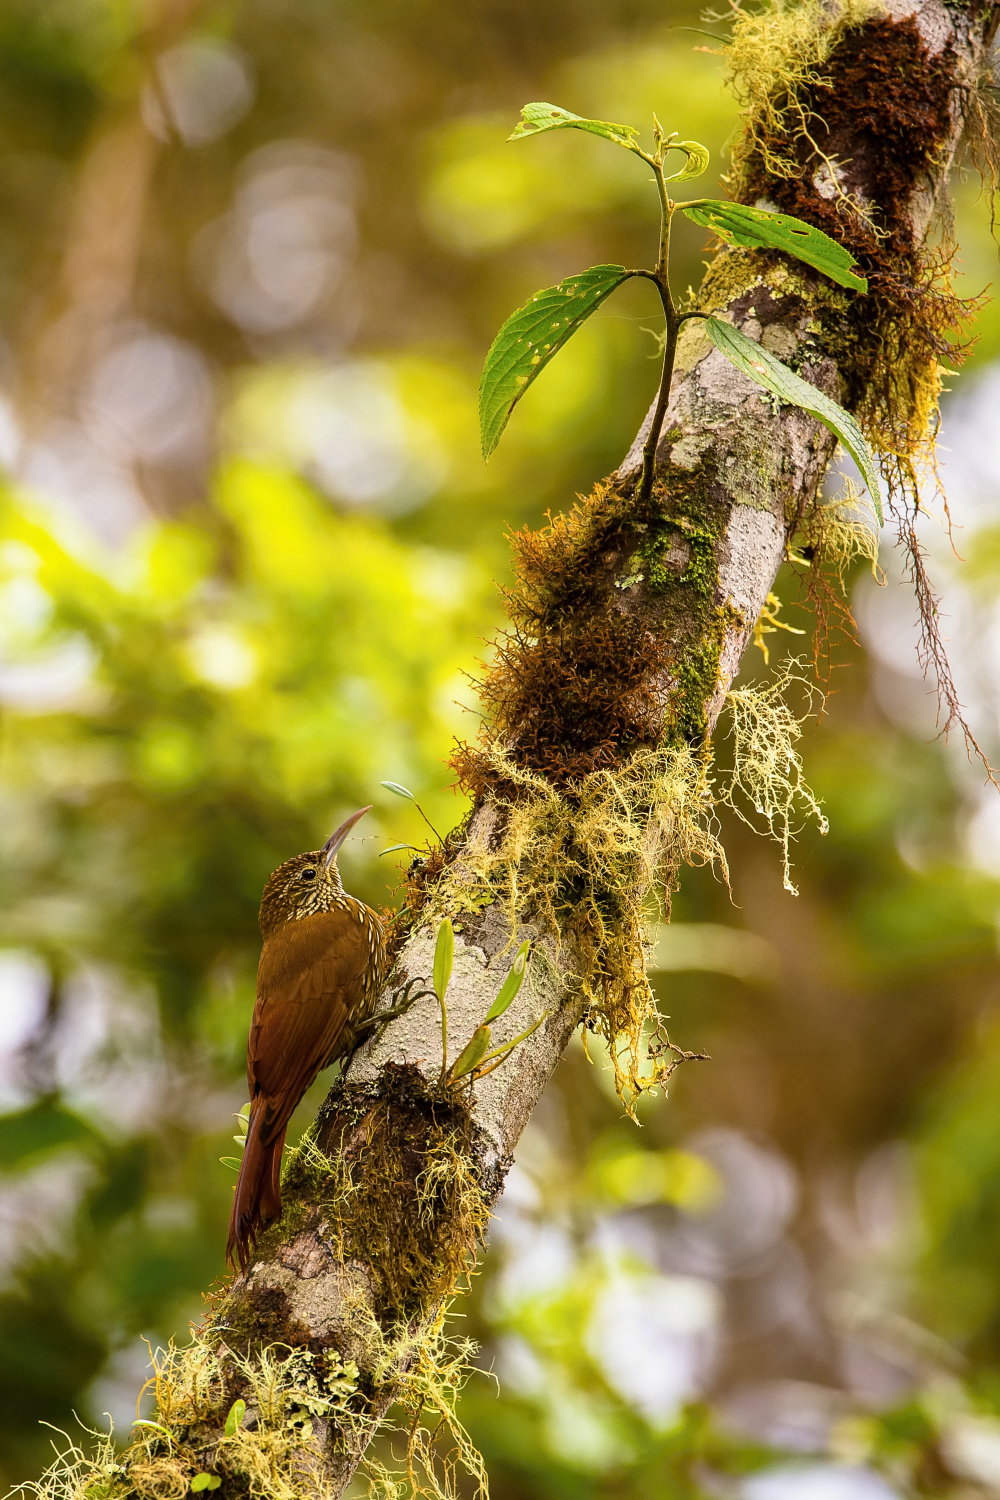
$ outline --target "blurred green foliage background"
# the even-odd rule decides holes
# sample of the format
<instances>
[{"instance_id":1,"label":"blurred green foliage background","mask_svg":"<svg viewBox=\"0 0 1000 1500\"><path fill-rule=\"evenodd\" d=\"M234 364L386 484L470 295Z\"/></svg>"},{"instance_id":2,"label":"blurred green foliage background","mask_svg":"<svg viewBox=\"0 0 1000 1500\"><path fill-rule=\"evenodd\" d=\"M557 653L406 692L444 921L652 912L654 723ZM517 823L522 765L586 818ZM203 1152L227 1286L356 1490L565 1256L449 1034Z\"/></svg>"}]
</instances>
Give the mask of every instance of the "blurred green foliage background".
<instances>
[{"instance_id":1,"label":"blurred green foliage background","mask_svg":"<svg viewBox=\"0 0 1000 1500\"><path fill-rule=\"evenodd\" d=\"M475 663L501 619L507 527L537 523L620 461L656 384L653 295L631 282L533 386L488 470L477 456L476 387L482 356L502 318L536 289L597 261L640 263L653 252L656 202L637 162L569 132L516 148L503 144L523 101L548 97L577 112L701 137L721 174L736 114L721 58L685 0L477 0L473 3L147 0L6 0L0 22L0 685L0 1476L12 1484L40 1472L54 1424L132 1419L151 1341L182 1335L222 1268L231 1179L221 1164L245 1090L241 1075L258 946L256 907L266 874L367 800L377 808L341 862L348 885L375 905L396 901L399 857L377 852L422 830L406 804L382 794L383 778L411 785L439 826L463 814L444 764L453 736L476 730ZM677 1042L712 1053L628 1125L603 1071L574 1043L524 1139L465 1319L501 1385L475 1378L462 1406L500 1497L741 1495L747 1500L882 1500L894 1494L1000 1494L1000 799L959 745L936 739L933 701L916 665L913 603L886 540L887 587L851 580L861 640L840 642L826 716L807 733L806 768L832 822L826 840L806 831L797 849L798 900L783 893L775 848L726 822L736 901L702 872L687 878L654 954L656 986ZM941 456L965 562L928 521L956 669L976 733L995 760L1000 729L1000 499L995 452L1000 324L994 303L979 316L979 345L948 398ZM956 172L961 289L974 294L993 278L996 253L977 179ZM685 221L674 252L680 286L700 279L705 242ZM788 621L811 628L791 579L782 580ZM322 1079L301 1107L300 1128L324 1093Z\"/></svg>"}]
</instances>

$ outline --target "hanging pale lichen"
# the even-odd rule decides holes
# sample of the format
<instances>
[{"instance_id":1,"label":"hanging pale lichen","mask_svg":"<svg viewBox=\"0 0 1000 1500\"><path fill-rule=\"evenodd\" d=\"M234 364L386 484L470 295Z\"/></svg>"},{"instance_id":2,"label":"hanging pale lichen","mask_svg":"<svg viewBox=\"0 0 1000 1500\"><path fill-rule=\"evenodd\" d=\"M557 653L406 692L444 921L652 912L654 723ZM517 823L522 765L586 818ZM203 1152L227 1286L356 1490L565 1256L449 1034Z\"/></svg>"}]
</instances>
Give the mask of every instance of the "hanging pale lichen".
<instances>
[{"instance_id":1,"label":"hanging pale lichen","mask_svg":"<svg viewBox=\"0 0 1000 1500\"><path fill-rule=\"evenodd\" d=\"M729 66L728 85L742 109L742 130L735 138L730 156L737 183L746 164L758 159L774 179L795 178L801 170L795 147L801 140L818 152L813 135L814 115L802 96L825 81L823 66L848 30L886 12L881 0L843 0L838 4L811 3L769 6L755 12L735 10L732 37L724 49Z\"/></svg>"},{"instance_id":2,"label":"hanging pale lichen","mask_svg":"<svg viewBox=\"0 0 1000 1500\"><path fill-rule=\"evenodd\" d=\"M835 499L825 502L817 500L802 517L787 548L787 558L796 574L804 581L804 593L815 620L812 636L813 667L818 681L825 690L829 684L835 644L838 638L854 641L856 629L848 598L848 581L857 564L865 562L880 585L885 579L878 562L879 534L868 497L862 495L849 477Z\"/></svg>"},{"instance_id":3,"label":"hanging pale lichen","mask_svg":"<svg viewBox=\"0 0 1000 1500\"><path fill-rule=\"evenodd\" d=\"M800 636L806 633L804 629L792 626L789 622L781 618L782 600L771 590L753 628L752 643L762 654L765 666L770 665L770 649L767 643L766 636L781 631Z\"/></svg>"},{"instance_id":4,"label":"hanging pale lichen","mask_svg":"<svg viewBox=\"0 0 1000 1500\"><path fill-rule=\"evenodd\" d=\"M355 1427L364 1419L350 1405L357 1389L357 1366L342 1363L333 1350L315 1356L309 1349L273 1345L260 1348L251 1360L228 1348L218 1331L209 1327L186 1347L149 1350L153 1373L147 1385L155 1397L154 1416L138 1420L126 1448L118 1450L111 1435L84 1428L96 1442L89 1456L71 1438L41 1478L22 1487L39 1500L181 1500L194 1489L208 1493L225 1483L229 1492L247 1495L253 1500L327 1500L329 1491L320 1436L331 1422Z\"/></svg>"},{"instance_id":5,"label":"hanging pale lichen","mask_svg":"<svg viewBox=\"0 0 1000 1500\"><path fill-rule=\"evenodd\" d=\"M701 299L740 294L735 282L765 284L775 297L801 295L814 312L810 359L834 358L846 407L854 413L876 453L918 600L922 630L921 661L936 676L943 726L958 723L972 747L940 635L937 603L914 524L916 515L938 493L934 457L943 369L962 360L961 336L980 299L960 299L951 285L955 247L950 223L940 213L935 224L915 223L913 214L925 212L926 190L954 136L954 110L961 107L976 159L992 184L995 180L997 111L985 76L964 78L951 43L932 53L913 15L896 19L870 0L809 0L736 14L727 53L731 85L744 106L743 128L733 147L733 196L748 204L762 200L823 229L854 254L869 286L869 296L851 301L816 278L798 276L794 287L778 256L723 250L705 278ZM931 496L921 493L929 475Z\"/></svg>"},{"instance_id":6,"label":"hanging pale lichen","mask_svg":"<svg viewBox=\"0 0 1000 1500\"><path fill-rule=\"evenodd\" d=\"M879 539L876 521L867 498L861 495L853 481L847 478L839 495L827 502L818 501L806 511L789 548L789 560L800 565L804 562L821 574L842 598L846 593L849 575L858 562L866 561L877 583L885 580L878 564Z\"/></svg>"},{"instance_id":7,"label":"hanging pale lichen","mask_svg":"<svg viewBox=\"0 0 1000 1500\"><path fill-rule=\"evenodd\" d=\"M751 812L764 820L768 833L782 845L784 887L791 895L799 894L791 879L790 844L805 816L814 818L822 834L828 832L828 823L813 792L805 781L802 761L796 747L802 733L802 722L811 712L816 688L797 671L797 661L786 662L779 676L767 686L730 690L725 701L732 717L733 771L727 784L721 789L720 801L731 807L744 822L755 828ZM788 702L788 693L794 684L807 696L806 716L797 716Z\"/></svg>"},{"instance_id":8,"label":"hanging pale lichen","mask_svg":"<svg viewBox=\"0 0 1000 1500\"><path fill-rule=\"evenodd\" d=\"M494 899L502 905L514 930L523 922L557 939L580 987L586 1024L606 1040L620 1095L630 1111L638 1095L664 1085L684 1055L669 1043L645 973L650 921L660 913L654 893L669 910L669 896L682 866L711 865L728 883L728 871L714 816L716 806L725 803L746 820L751 809L764 817L768 832L782 845L784 882L790 892L790 843L804 815L814 815L823 833L827 823L805 780L797 748L802 722L788 703L788 689L800 684L807 696L805 717L812 711L813 688L795 671L793 662L767 687L736 690L726 695L733 722L733 770L722 784L713 783L708 756L682 747L637 752L616 769L598 771L563 789L516 765L494 745L481 752L490 767L500 833L467 843L460 861L446 872L433 890L431 912L475 911Z\"/></svg>"},{"instance_id":9,"label":"hanging pale lichen","mask_svg":"<svg viewBox=\"0 0 1000 1500\"><path fill-rule=\"evenodd\" d=\"M354 1317L367 1343L375 1376L391 1384L395 1415L389 1422L373 1417L354 1362L343 1363L334 1351L314 1353L308 1348L266 1343L246 1357L228 1347L212 1321L186 1346L149 1350L153 1373L146 1386L154 1395L153 1415L137 1422L125 1448L117 1448L112 1431L82 1428L93 1444L89 1452L64 1433L65 1445L41 1477L20 1487L37 1500L181 1500L193 1492L240 1494L255 1500L333 1500L327 1464L331 1447L363 1452L378 1430L406 1435L405 1483L374 1454L361 1460L373 1499L452 1500L468 1492L462 1474L473 1481L472 1494L486 1500L487 1482L482 1460L457 1416L458 1395L473 1372L477 1347L469 1338L450 1339L443 1333L448 1304L443 1302L433 1317L388 1336L362 1302Z\"/></svg>"},{"instance_id":10,"label":"hanging pale lichen","mask_svg":"<svg viewBox=\"0 0 1000 1500\"><path fill-rule=\"evenodd\" d=\"M645 972L651 891L670 891L682 865L714 865L728 879L725 856L715 832L707 760L686 747L638 751L615 769L598 770L563 788L516 764L494 743L478 753L489 772L502 830L498 838L470 839L458 864L446 871L433 891L431 913L475 910L488 900L501 903L513 927L524 922L556 940L577 981L587 1027L605 1037L622 1101L630 1108L640 1094L665 1083L683 1056L664 1034Z\"/></svg>"}]
</instances>

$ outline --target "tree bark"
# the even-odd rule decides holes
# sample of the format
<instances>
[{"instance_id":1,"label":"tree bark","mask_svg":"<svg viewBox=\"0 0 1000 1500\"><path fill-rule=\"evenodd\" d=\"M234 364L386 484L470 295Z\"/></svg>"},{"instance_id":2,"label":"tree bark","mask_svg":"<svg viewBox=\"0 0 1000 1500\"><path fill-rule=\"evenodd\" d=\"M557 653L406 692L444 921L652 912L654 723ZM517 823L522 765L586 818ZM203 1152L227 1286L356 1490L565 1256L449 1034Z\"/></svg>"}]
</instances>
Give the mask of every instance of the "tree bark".
<instances>
[{"instance_id":1,"label":"tree bark","mask_svg":"<svg viewBox=\"0 0 1000 1500\"><path fill-rule=\"evenodd\" d=\"M589 562L596 584L583 603L561 605L559 642L625 622L640 638L667 642L643 680L646 708L659 725L628 744L582 744L593 766L616 764L638 745L670 740L703 743L711 733L799 520L813 507L836 446L829 432L800 410L772 404L710 344L696 321L685 325L673 390L657 455L657 503L672 529L661 553L658 587L636 565L646 525L628 518L646 427L609 483L619 518ZM894 0L884 15L850 28L826 62L833 75L849 52L853 89L860 90L853 135L827 141L796 181L799 201L830 209L830 170L853 201L868 205L891 229L889 248L919 247L929 234L962 131L965 103L993 34L995 11L927 0L915 10L904 0ZM371 1327L412 1329L436 1307L388 1294L383 1272L335 1233L313 1183L291 1171L284 1222L265 1235L254 1262L215 1308L214 1328L247 1348L270 1341L301 1343L358 1361L373 1423L393 1400L393 1380L373 1376ZM418 1214L421 1133L448 1108L433 1102L441 1061L440 1013L435 998L424 995L378 1042L357 1054L321 1110L316 1140L325 1153L364 1170L375 1140L394 1134L410 1174L404 1212ZM863 411L867 396L863 322L855 321L853 353L823 332L850 300L778 255L723 250L707 276L700 306L726 317L845 405ZM443 1122L459 1131L486 1206L496 1202L522 1131L580 1020L584 1005L574 946L542 940L548 956L494 1030L494 1044L513 1038L544 1012L545 1020L506 1063L474 1086L470 1118ZM448 1004L450 1056L455 1057L484 1017L510 965L514 933L497 904L461 916ZM893 203L878 197L899 131L894 97L878 81L889 45L908 53L907 91L922 88L945 124L920 161L899 146ZM325 1477L334 1495L343 1492L372 1429L369 1423L353 1435L325 1433ZM393 985L432 974L434 934L418 917L399 957ZM710 599L692 577L689 525L694 484L709 515ZM456 859L494 839L503 814L488 788L478 800ZM527 770L549 774L515 724L504 742ZM761 196L781 203L788 184L777 178ZM528 667L539 647L534 637L522 647Z\"/></svg>"}]
</instances>

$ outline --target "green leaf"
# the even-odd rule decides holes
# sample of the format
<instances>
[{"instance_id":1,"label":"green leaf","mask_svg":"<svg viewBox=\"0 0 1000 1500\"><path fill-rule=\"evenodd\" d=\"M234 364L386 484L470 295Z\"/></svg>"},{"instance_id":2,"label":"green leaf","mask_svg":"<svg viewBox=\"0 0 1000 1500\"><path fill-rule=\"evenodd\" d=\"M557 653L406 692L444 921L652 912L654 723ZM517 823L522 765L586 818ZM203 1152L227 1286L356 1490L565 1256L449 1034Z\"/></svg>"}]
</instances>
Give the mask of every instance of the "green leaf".
<instances>
[{"instance_id":1,"label":"green leaf","mask_svg":"<svg viewBox=\"0 0 1000 1500\"><path fill-rule=\"evenodd\" d=\"M580 117L557 106L544 102L533 102L524 106L521 112L521 120L507 139L513 141L555 129L575 128L597 135L630 150L637 151L638 130L634 127Z\"/></svg>"},{"instance_id":2,"label":"green leaf","mask_svg":"<svg viewBox=\"0 0 1000 1500\"><path fill-rule=\"evenodd\" d=\"M239 1158L224 1156L219 1158L221 1164L236 1171L240 1170L241 1162Z\"/></svg>"},{"instance_id":3,"label":"green leaf","mask_svg":"<svg viewBox=\"0 0 1000 1500\"><path fill-rule=\"evenodd\" d=\"M495 449L513 409L535 377L577 329L630 274L622 265L595 266L535 295L507 319L494 340L487 355L481 379L479 403L483 459L487 460Z\"/></svg>"},{"instance_id":4,"label":"green leaf","mask_svg":"<svg viewBox=\"0 0 1000 1500\"><path fill-rule=\"evenodd\" d=\"M202 1472L195 1475L192 1479L190 1485L191 1492L196 1493L206 1490L213 1490L219 1488L221 1484L221 1477L206 1472Z\"/></svg>"},{"instance_id":5,"label":"green leaf","mask_svg":"<svg viewBox=\"0 0 1000 1500\"><path fill-rule=\"evenodd\" d=\"M508 1042L487 1053L480 1060L480 1067L484 1062L492 1065L488 1068L484 1068L483 1073L492 1071L510 1056L515 1049L519 1045L537 1030L547 1017L547 1010L529 1027Z\"/></svg>"},{"instance_id":6,"label":"green leaf","mask_svg":"<svg viewBox=\"0 0 1000 1500\"><path fill-rule=\"evenodd\" d=\"M706 319L706 329L713 343L740 371L784 401L807 411L837 436L855 461L867 486L879 524L884 523L879 495L878 475L869 447L855 419L837 403L796 374L772 354L732 326L714 317Z\"/></svg>"},{"instance_id":7,"label":"green leaf","mask_svg":"<svg viewBox=\"0 0 1000 1500\"><path fill-rule=\"evenodd\" d=\"M419 852L416 846L403 842L405 843L398 843L388 847L379 853L378 858L386 854L407 849Z\"/></svg>"},{"instance_id":8,"label":"green leaf","mask_svg":"<svg viewBox=\"0 0 1000 1500\"><path fill-rule=\"evenodd\" d=\"M489 1048L491 1039L489 1027L484 1023L477 1028L450 1070L452 1078L458 1079L472 1072L478 1065Z\"/></svg>"},{"instance_id":9,"label":"green leaf","mask_svg":"<svg viewBox=\"0 0 1000 1500\"><path fill-rule=\"evenodd\" d=\"M444 1000L452 972L454 952L454 934L451 921L445 918L438 929L433 966L433 981L436 994L440 1001Z\"/></svg>"},{"instance_id":10,"label":"green leaf","mask_svg":"<svg viewBox=\"0 0 1000 1500\"><path fill-rule=\"evenodd\" d=\"M44 1100L28 1108L0 1116L0 1170L5 1171L24 1168L57 1151L97 1143L100 1139L97 1132L83 1119L61 1105Z\"/></svg>"},{"instance_id":11,"label":"green leaf","mask_svg":"<svg viewBox=\"0 0 1000 1500\"><path fill-rule=\"evenodd\" d=\"M518 950L511 968L502 986L485 1019L486 1024L495 1020L504 1013L518 993L523 981L530 944L530 940L526 940Z\"/></svg>"},{"instance_id":12,"label":"green leaf","mask_svg":"<svg viewBox=\"0 0 1000 1500\"><path fill-rule=\"evenodd\" d=\"M776 248L812 266L839 284L857 291L868 292L868 281L850 269L857 262L851 253L819 229L789 215L718 200L705 199L677 205L691 220L712 230L724 241L751 248Z\"/></svg>"},{"instance_id":13,"label":"green leaf","mask_svg":"<svg viewBox=\"0 0 1000 1500\"><path fill-rule=\"evenodd\" d=\"M172 1447L173 1441L173 1437L169 1429L152 1419L146 1419L138 1418L133 1421L132 1426L140 1425L146 1427L153 1428L164 1436Z\"/></svg>"},{"instance_id":14,"label":"green leaf","mask_svg":"<svg viewBox=\"0 0 1000 1500\"><path fill-rule=\"evenodd\" d=\"M409 800L415 800L414 795L405 787L398 783L391 781L382 781L381 785L389 791L402 798Z\"/></svg>"},{"instance_id":15,"label":"green leaf","mask_svg":"<svg viewBox=\"0 0 1000 1500\"><path fill-rule=\"evenodd\" d=\"M680 171L664 179L669 182L680 182L694 178L703 174L710 162L710 153L706 147L697 141L672 142L669 149L684 151L687 155L687 160L684 166Z\"/></svg>"},{"instance_id":16,"label":"green leaf","mask_svg":"<svg viewBox=\"0 0 1000 1500\"><path fill-rule=\"evenodd\" d=\"M227 1416L225 1427L225 1436L230 1437L234 1436L242 1423L246 1408L246 1402L242 1399L238 1399L233 1404Z\"/></svg>"}]
</instances>

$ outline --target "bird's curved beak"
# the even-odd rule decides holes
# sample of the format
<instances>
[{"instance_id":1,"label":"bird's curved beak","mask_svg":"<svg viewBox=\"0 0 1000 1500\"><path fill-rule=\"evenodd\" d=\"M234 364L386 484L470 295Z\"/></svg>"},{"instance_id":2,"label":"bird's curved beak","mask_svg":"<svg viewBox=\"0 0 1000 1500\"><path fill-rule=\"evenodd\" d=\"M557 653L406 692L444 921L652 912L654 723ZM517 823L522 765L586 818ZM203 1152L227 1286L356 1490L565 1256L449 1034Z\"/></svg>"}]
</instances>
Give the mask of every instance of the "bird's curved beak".
<instances>
[{"instance_id":1,"label":"bird's curved beak","mask_svg":"<svg viewBox=\"0 0 1000 1500\"><path fill-rule=\"evenodd\" d=\"M335 831L326 842L320 852L324 857L325 868L329 867L354 825L374 806L370 804L358 810L345 820Z\"/></svg>"}]
</instances>

